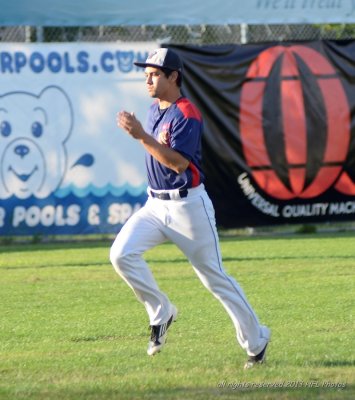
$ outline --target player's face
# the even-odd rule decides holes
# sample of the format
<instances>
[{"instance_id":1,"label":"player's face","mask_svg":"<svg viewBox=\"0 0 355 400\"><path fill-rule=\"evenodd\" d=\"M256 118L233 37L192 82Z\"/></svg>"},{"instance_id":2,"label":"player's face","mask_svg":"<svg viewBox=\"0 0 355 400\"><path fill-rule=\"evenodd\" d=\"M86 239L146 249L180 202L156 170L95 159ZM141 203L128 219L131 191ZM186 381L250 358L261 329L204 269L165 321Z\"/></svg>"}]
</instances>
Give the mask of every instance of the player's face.
<instances>
[{"instance_id":1,"label":"player's face","mask_svg":"<svg viewBox=\"0 0 355 400\"><path fill-rule=\"evenodd\" d=\"M160 69L151 67L146 67L145 72L147 89L150 96L154 98L162 99L166 93L169 89L169 80Z\"/></svg>"}]
</instances>

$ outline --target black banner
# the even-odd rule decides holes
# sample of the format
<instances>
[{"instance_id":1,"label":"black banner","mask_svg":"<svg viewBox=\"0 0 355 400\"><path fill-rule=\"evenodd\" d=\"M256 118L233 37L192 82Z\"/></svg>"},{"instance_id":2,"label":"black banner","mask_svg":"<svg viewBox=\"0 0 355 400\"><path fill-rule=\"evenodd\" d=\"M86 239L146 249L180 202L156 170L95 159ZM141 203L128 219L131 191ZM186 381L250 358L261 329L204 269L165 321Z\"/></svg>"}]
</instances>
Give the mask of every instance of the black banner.
<instances>
[{"instance_id":1,"label":"black banner","mask_svg":"<svg viewBox=\"0 0 355 400\"><path fill-rule=\"evenodd\" d=\"M193 46L171 46L182 58L184 66L183 92L200 108L204 118L203 165L206 175L206 186L215 206L218 226L229 227L238 227L313 222L347 221L355 219L355 132L354 128L355 84L355 42L317 41L318 42L245 45L232 45L197 47Z\"/></svg>"}]
</instances>

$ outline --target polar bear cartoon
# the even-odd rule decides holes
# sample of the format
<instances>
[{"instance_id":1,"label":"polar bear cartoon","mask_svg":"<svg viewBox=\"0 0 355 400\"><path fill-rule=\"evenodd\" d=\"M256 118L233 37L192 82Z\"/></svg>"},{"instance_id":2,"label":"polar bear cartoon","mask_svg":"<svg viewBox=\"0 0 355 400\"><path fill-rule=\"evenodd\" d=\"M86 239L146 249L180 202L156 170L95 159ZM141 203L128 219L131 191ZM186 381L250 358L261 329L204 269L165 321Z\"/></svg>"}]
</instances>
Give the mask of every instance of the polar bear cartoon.
<instances>
[{"instance_id":1,"label":"polar bear cartoon","mask_svg":"<svg viewBox=\"0 0 355 400\"><path fill-rule=\"evenodd\" d=\"M37 95L23 91L13 91L0 96L0 198L7 198L13 195L19 198L24 199L32 195L38 198L46 198L59 187L66 171L67 165L67 153L65 144L71 134L73 123L73 110L71 102L68 96L59 86L48 86Z\"/></svg>"}]
</instances>

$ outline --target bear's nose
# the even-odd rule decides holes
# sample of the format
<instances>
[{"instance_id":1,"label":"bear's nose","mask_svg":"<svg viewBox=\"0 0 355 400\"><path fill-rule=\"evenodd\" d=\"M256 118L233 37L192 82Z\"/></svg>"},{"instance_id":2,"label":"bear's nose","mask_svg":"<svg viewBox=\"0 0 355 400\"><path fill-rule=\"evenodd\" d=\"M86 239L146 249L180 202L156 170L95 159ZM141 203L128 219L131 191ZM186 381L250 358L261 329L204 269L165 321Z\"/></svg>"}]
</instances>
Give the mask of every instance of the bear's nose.
<instances>
[{"instance_id":1,"label":"bear's nose","mask_svg":"<svg viewBox=\"0 0 355 400\"><path fill-rule=\"evenodd\" d=\"M29 152L30 151L28 147L25 145L17 145L14 150L16 155L18 155L22 158L26 156Z\"/></svg>"}]
</instances>

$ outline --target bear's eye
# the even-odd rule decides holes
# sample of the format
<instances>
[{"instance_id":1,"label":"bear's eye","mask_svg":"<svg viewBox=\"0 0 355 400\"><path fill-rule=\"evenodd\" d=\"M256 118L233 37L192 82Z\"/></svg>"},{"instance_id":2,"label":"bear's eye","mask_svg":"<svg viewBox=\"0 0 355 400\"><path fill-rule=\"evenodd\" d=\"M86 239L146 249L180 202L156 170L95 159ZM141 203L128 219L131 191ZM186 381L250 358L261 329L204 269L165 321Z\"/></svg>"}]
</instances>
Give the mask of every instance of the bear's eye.
<instances>
[{"instance_id":1,"label":"bear's eye","mask_svg":"<svg viewBox=\"0 0 355 400\"><path fill-rule=\"evenodd\" d=\"M37 138L41 136L43 132L43 127L41 123L36 121L32 125L32 132L33 136Z\"/></svg>"},{"instance_id":2,"label":"bear's eye","mask_svg":"<svg viewBox=\"0 0 355 400\"><path fill-rule=\"evenodd\" d=\"M7 137L11 134L12 129L10 123L7 121L2 121L0 125L0 132L2 136Z\"/></svg>"}]
</instances>

